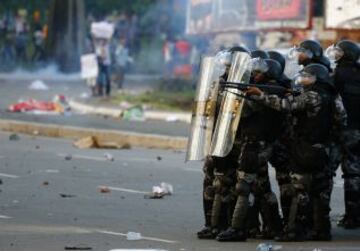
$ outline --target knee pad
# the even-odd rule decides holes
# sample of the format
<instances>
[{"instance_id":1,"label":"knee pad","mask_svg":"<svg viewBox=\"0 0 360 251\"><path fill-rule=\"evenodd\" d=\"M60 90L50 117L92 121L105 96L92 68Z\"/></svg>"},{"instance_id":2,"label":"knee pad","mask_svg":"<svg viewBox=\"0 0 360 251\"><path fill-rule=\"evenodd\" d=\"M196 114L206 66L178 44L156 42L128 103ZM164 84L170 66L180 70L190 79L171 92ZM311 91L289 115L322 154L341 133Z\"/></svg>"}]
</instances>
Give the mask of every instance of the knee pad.
<instances>
[{"instance_id":1,"label":"knee pad","mask_svg":"<svg viewBox=\"0 0 360 251\"><path fill-rule=\"evenodd\" d=\"M207 186L204 190L203 194L204 200L213 200L215 195L215 188L212 186Z\"/></svg>"},{"instance_id":2,"label":"knee pad","mask_svg":"<svg viewBox=\"0 0 360 251\"><path fill-rule=\"evenodd\" d=\"M238 181L235 186L235 191L236 195L241 196L245 196L245 197L249 196L251 189L250 184L245 181Z\"/></svg>"}]
</instances>

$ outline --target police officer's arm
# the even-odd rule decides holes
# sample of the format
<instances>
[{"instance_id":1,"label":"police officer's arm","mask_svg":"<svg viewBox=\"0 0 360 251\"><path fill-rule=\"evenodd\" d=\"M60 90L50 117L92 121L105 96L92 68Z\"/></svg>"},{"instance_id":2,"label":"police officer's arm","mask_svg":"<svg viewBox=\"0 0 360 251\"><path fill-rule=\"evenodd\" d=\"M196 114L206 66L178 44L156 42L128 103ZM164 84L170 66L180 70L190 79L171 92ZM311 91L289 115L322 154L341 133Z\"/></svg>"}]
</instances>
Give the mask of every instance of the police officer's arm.
<instances>
[{"instance_id":1,"label":"police officer's arm","mask_svg":"<svg viewBox=\"0 0 360 251\"><path fill-rule=\"evenodd\" d=\"M317 92L311 91L304 92L297 96L290 95L283 98L276 95L270 95L263 92L259 89L255 87L250 87L246 93L251 96L251 98L269 107L279 111L292 111L310 109L315 113L320 109L321 99L320 95Z\"/></svg>"}]
</instances>

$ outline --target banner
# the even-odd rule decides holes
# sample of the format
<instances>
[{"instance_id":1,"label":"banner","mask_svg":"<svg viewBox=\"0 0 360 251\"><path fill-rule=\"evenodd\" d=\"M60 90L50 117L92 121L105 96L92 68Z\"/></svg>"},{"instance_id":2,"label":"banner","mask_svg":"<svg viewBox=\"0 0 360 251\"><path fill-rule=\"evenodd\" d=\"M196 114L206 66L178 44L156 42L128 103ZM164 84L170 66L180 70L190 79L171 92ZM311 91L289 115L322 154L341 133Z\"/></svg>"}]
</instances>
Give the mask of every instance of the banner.
<instances>
[{"instance_id":1,"label":"banner","mask_svg":"<svg viewBox=\"0 0 360 251\"><path fill-rule=\"evenodd\" d=\"M189 0L187 11L187 28L186 30L188 34L193 34L214 33L214 32L256 30L254 19L255 1L251 0L242 1L236 0Z\"/></svg>"},{"instance_id":2,"label":"banner","mask_svg":"<svg viewBox=\"0 0 360 251\"><path fill-rule=\"evenodd\" d=\"M81 78L84 79L88 79L95 78L98 76L99 68L98 70L98 65L97 56L94 54L86 54L81 56Z\"/></svg>"},{"instance_id":3,"label":"banner","mask_svg":"<svg viewBox=\"0 0 360 251\"><path fill-rule=\"evenodd\" d=\"M360 0L326 0L325 7L325 28L335 29L339 29L360 30Z\"/></svg>"},{"instance_id":4,"label":"banner","mask_svg":"<svg viewBox=\"0 0 360 251\"><path fill-rule=\"evenodd\" d=\"M268 29L305 29L309 27L310 19L310 0L224 0L189 0L187 8L187 34L194 34L211 33L233 31L254 31Z\"/></svg>"},{"instance_id":5,"label":"banner","mask_svg":"<svg viewBox=\"0 0 360 251\"><path fill-rule=\"evenodd\" d=\"M114 32L114 25L110 23L106 22L93 22L91 25L91 34L96 38L111 39L112 36Z\"/></svg>"},{"instance_id":6,"label":"banner","mask_svg":"<svg viewBox=\"0 0 360 251\"><path fill-rule=\"evenodd\" d=\"M256 27L260 29L304 29L309 28L310 16L311 0L256 0Z\"/></svg>"}]
</instances>

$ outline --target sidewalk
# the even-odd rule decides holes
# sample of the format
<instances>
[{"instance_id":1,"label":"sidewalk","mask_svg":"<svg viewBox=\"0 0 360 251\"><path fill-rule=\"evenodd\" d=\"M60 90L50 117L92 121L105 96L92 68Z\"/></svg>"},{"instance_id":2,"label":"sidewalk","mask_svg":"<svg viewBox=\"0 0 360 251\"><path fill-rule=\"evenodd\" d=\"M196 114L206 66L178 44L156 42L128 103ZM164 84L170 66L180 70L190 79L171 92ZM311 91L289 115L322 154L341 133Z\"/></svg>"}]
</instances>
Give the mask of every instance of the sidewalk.
<instances>
[{"instance_id":1,"label":"sidewalk","mask_svg":"<svg viewBox=\"0 0 360 251\"><path fill-rule=\"evenodd\" d=\"M89 91L84 82L74 76L54 76L52 81L49 74L34 75L26 73L27 74L0 74L0 92L2 95L0 101L0 118L2 124L0 129L8 131L33 134L34 131L38 131L38 135L61 137L79 138L85 135L97 135L100 137L108 137L116 139L119 142L127 141L130 145L139 147L181 149L185 148L186 142L190 127L189 123L191 116L189 113L177 113L162 111L146 111L144 114L144 121L135 121L120 119L124 111L118 107L95 103L92 103L85 99L80 98L82 94ZM61 93L68 97L71 102L74 111L80 111L80 113L74 113L68 116L60 115L56 116L52 115L39 115L23 113L10 113L5 111L8 106L21 98L34 98L40 100L51 100L55 94ZM125 88L137 91L146 90L146 88L152 88L158 76L143 76L128 76L129 81L125 84ZM44 81L49 87L49 91L37 91L29 90L28 85L35 79L39 79ZM144 79L155 81L151 83L144 81ZM136 135L131 137L125 135ZM65 129L66 134L62 133ZM21 125L16 124L18 121Z\"/></svg>"}]
</instances>

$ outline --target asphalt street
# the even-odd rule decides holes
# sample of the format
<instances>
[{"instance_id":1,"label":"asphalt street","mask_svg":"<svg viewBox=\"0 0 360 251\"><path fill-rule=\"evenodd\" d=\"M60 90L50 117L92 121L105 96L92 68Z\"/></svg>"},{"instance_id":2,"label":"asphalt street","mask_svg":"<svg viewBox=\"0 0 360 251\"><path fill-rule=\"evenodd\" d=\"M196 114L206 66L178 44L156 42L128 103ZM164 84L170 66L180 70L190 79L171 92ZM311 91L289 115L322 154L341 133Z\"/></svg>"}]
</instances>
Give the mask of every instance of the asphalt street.
<instances>
[{"instance_id":1,"label":"asphalt street","mask_svg":"<svg viewBox=\"0 0 360 251\"><path fill-rule=\"evenodd\" d=\"M8 74L4 75L0 74L0 91L1 95L0 104L0 118L42 123L49 124L53 124L91 128L130 131L142 133L156 134L174 136L187 136L189 132L189 125L186 123L178 122L148 121L143 122L135 121L128 121L115 118L90 115L78 114L74 113L69 116L53 115L45 115L21 113L11 113L6 111L10 104L16 103L20 100L27 100L31 98L43 101L51 101L55 95L60 94L65 95L68 100L74 98L79 99L82 95L91 93L85 83L74 76L61 75L54 73L52 75L48 75L27 74L23 75L19 74L10 75ZM131 76L125 83L124 88L129 91L137 92L153 88L155 84L154 80L148 81L145 76ZM41 80L50 88L47 90L30 90L29 87L32 82L37 79Z\"/></svg>"},{"instance_id":2,"label":"asphalt street","mask_svg":"<svg viewBox=\"0 0 360 251\"><path fill-rule=\"evenodd\" d=\"M74 148L69 140L35 137L20 135L19 140L9 141L9 133L0 133L0 178L2 182L0 196L0 251L26 250L33 251L63 250L67 247L89 248L93 250L134 249L155 249L184 251L193 250L255 250L261 240L249 240L245 243L220 243L209 240L198 240L195 234L203 224L201 194L202 178L201 163L184 163L185 153L172 151L136 149L122 150L101 150L97 149L81 150ZM283 250L334 250L360 250L359 230L346 231L333 226L334 242L281 243ZM334 221L343 211L342 181L337 175L332 200L332 217ZM145 199L144 195L162 182L173 184L174 194L160 199ZM127 240L126 235L129 231L140 233L143 239L135 241ZM110 187L110 193L100 193L100 186ZM114 156L114 162L105 157L106 152ZM274 174L271 168L270 172L273 182Z\"/></svg>"}]
</instances>

